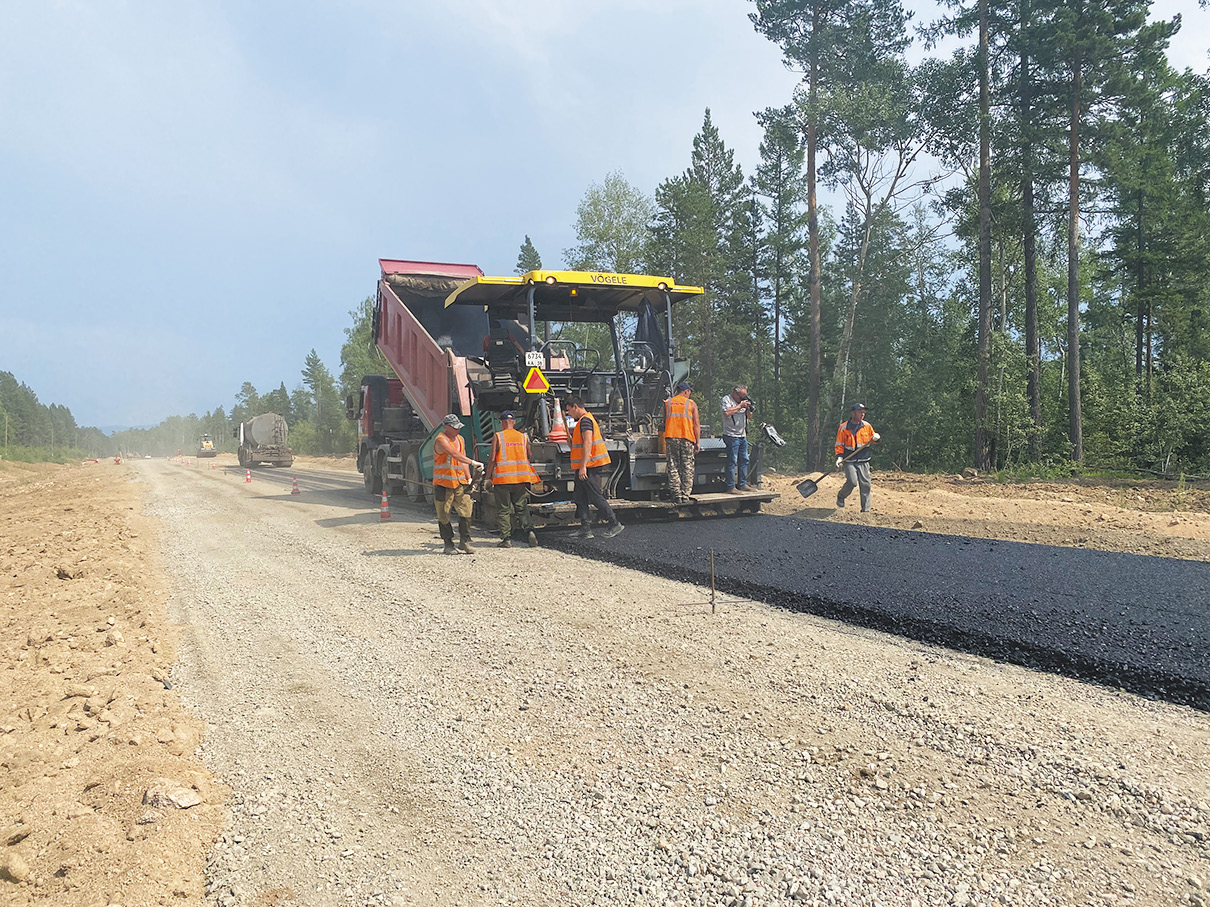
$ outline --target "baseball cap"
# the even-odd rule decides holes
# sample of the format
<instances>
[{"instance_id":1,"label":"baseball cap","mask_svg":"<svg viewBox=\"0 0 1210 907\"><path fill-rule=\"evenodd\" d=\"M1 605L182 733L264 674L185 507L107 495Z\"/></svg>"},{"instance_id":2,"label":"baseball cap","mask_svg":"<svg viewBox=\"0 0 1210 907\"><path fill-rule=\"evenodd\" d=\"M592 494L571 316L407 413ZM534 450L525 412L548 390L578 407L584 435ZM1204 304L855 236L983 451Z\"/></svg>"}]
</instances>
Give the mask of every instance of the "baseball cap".
<instances>
[{"instance_id":1,"label":"baseball cap","mask_svg":"<svg viewBox=\"0 0 1210 907\"><path fill-rule=\"evenodd\" d=\"M499 418L502 420L507 419L511 420L515 418L513 411L505 411L500 414Z\"/></svg>"},{"instance_id":2,"label":"baseball cap","mask_svg":"<svg viewBox=\"0 0 1210 907\"><path fill-rule=\"evenodd\" d=\"M445 416L442 421L442 425L453 427L457 429L463 428L463 424L457 415L452 413Z\"/></svg>"},{"instance_id":3,"label":"baseball cap","mask_svg":"<svg viewBox=\"0 0 1210 907\"><path fill-rule=\"evenodd\" d=\"M865 410L868 408L862 403L855 403L850 407L851 411Z\"/></svg>"},{"instance_id":4,"label":"baseball cap","mask_svg":"<svg viewBox=\"0 0 1210 907\"><path fill-rule=\"evenodd\" d=\"M676 391L692 390L692 386L691 383L685 380L681 381L676 384Z\"/></svg>"}]
</instances>

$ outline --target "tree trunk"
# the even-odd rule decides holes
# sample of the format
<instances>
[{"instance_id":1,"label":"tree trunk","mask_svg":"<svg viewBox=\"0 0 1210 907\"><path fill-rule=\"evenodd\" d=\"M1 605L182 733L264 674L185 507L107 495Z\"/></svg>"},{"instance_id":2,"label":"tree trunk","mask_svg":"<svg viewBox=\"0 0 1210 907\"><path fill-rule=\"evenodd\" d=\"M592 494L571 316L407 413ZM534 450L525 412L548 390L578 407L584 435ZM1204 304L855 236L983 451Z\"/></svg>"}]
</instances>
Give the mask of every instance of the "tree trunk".
<instances>
[{"instance_id":1,"label":"tree trunk","mask_svg":"<svg viewBox=\"0 0 1210 907\"><path fill-rule=\"evenodd\" d=\"M977 382L975 412L974 466L982 472L990 468L989 441L987 427L988 374L990 357L991 309L991 253L990 244L991 222L990 199L990 111L988 21L988 0L979 0L979 161L978 184L979 224L978 259Z\"/></svg>"},{"instance_id":2,"label":"tree trunk","mask_svg":"<svg viewBox=\"0 0 1210 907\"><path fill-rule=\"evenodd\" d=\"M1144 206L1143 190L1141 185L1136 191L1136 284L1135 288L1136 298L1135 353L1136 393L1141 396L1143 380L1145 319L1146 308L1144 280L1144 264L1143 260L1144 234L1143 218Z\"/></svg>"},{"instance_id":3,"label":"tree trunk","mask_svg":"<svg viewBox=\"0 0 1210 907\"><path fill-rule=\"evenodd\" d=\"M808 399L808 426L806 464L809 470L817 470L820 459L821 441L821 415L819 407L821 376L821 273L819 223L817 205L816 147L817 143L817 94L818 64L814 55L809 65L808 84L807 163L807 202L809 245L810 341ZM813 16L813 34L818 34L820 14L817 6Z\"/></svg>"},{"instance_id":4,"label":"tree trunk","mask_svg":"<svg viewBox=\"0 0 1210 907\"><path fill-rule=\"evenodd\" d=\"M1022 166L1021 189L1023 216L1025 331L1027 396L1032 425L1029 442L1029 454L1032 462L1040 464L1042 457L1042 430L1041 365L1037 287L1037 228L1035 211L1033 173L1034 150L1032 141L1033 133L1032 75L1029 67L1027 30L1030 24L1031 13L1028 0L1022 0L1020 26L1022 38L1022 49L1020 63L1020 91L1022 146Z\"/></svg>"},{"instance_id":5,"label":"tree trunk","mask_svg":"<svg viewBox=\"0 0 1210 907\"><path fill-rule=\"evenodd\" d=\"M1069 433L1073 462L1083 461L1082 416L1080 390L1079 276L1079 180L1080 150L1079 146L1080 100L1082 84L1082 67L1078 60L1074 70L1069 128L1069 202L1067 299L1068 319L1067 334Z\"/></svg>"}]
</instances>

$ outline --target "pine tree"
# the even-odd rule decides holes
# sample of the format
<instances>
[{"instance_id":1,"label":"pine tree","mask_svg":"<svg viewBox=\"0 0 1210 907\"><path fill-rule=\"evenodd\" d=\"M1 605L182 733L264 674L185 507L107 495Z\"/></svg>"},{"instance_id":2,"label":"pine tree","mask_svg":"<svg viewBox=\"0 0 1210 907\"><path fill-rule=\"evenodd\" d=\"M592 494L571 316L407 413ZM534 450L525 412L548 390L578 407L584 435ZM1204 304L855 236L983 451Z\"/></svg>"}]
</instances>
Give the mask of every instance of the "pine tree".
<instances>
[{"instance_id":1,"label":"pine tree","mask_svg":"<svg viewBox=\"0 0 1210 907\"><path fill-rule=\"evenodd\" d=\"M542 269L541 258L527 233L521 245L515 270L519 275Z\"/></svg>"}]
</instances>

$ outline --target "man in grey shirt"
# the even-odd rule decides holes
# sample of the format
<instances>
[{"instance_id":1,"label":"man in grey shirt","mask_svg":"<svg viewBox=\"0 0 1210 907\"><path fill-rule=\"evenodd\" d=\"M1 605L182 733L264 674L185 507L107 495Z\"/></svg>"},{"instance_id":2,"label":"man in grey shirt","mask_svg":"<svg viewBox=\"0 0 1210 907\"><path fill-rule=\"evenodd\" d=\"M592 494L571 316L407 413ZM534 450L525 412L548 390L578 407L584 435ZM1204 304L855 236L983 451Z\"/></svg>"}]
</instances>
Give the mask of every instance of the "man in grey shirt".
<instances>
[{"instance_id":1,"label":"man in grey shirt","mask_svg":"<svg viewBox=\"0 0 1210 907\"><path fill-rule=\"evenodd\" d=\"M747 478L749 457L746 433L748 416L753 412L754 406L747 393L747 385L735 385L730 395L724 397L721 402L723 431L723 439L728 455L725 478L728 493L737 494L747 491Z\"/></svg>"}]
</instances>

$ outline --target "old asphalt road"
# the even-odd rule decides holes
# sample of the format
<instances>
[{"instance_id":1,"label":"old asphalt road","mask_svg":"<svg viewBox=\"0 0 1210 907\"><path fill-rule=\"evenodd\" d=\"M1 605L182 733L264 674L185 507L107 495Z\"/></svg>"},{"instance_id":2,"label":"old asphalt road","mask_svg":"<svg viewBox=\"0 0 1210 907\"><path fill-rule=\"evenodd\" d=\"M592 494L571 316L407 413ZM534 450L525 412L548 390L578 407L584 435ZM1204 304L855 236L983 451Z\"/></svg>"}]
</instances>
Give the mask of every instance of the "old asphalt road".
<instances>
[{"instance_id":1,"label":"old asphalt road","mask_svg":"<svg viewBox=\"0 0 1210 907\"><path fill-rule=\"evenodd\" d=\"M1055 671L1210 711L1210 565L1205 563L755 515L737 520L710 520L678 525L675 534L659 524L633 525L611 542L560 542L564 547L631 567L697 583L709 582L709 551L714 550L718 588L788 607L999 659Z\"/></svg>"}]
</instances>

